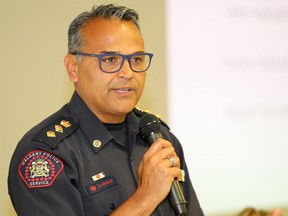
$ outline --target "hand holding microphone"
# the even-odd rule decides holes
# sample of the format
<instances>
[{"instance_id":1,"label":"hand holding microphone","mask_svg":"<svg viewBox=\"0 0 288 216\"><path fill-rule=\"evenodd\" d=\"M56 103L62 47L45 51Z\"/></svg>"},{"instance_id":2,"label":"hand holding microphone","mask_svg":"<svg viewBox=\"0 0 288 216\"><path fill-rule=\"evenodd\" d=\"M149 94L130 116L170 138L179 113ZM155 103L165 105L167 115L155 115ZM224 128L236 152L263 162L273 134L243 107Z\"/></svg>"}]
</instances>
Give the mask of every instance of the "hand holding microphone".
<instances>
[{"instance_id":1,"label":"hand holding microphone","mask_svg":"<svg viewBox=\"0 0 288 216\"><path fill-rule=\"evenodd\" d=\"M169 178L162 179L163 182L161 186L168 185L172 188L169 193L169 200L171 205L175 211L177 216L185 216L187 211L186 208L186 201L178 181L177 181L176 177L181 175L180 166L180 162L172 146L168 141L157 138L162 138L162 135L160 129L161 124L159 120L155 115L147 114L141 118L139 128L142 136L151 147L144 156L143 160L140 165L139 170L145 175L144 165L145 161L149 161L153 167L154 168L145 173L149 175L149 172L162 172L166 171L170 175L170 185L164 182L169 180ZM159 166L153 166L155 162ZM163 199L166 197L162 197ZM172 187L171 185L172 180ZM166 169L169 168L169 170Z\"/></svg>"}]
</instances>

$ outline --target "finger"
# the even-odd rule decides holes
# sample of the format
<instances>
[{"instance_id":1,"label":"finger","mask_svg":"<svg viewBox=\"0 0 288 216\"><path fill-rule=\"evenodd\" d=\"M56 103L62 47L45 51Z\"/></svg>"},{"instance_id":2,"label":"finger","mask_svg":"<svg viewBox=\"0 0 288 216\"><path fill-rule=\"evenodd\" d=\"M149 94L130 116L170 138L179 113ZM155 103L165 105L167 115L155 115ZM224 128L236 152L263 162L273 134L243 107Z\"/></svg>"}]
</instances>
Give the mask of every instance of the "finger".
<instances>
[{"instance_id":1,"label":"finger","mask_svg":"<svg viewBox=\"0 0 288 216\"><path fill-rule=\"evenodd\" d=\"M160 150L160 151L155 154L157 154L159 158L164 159L168 159L169 162L169 157L173 159L174 161L177 157L176 153L173 147L171 146L168 147L164 148Z\"/></svg>"},{"instance_id":2,"label":"finger","mask_svg":"<svg viewBox=\"0 0 288 216\"><path fill-rule=\"evenodd\" d=\"M156 152L162 149L168 148L172 147L174 150L174 148L170 142L164 139L160 138L158 138L153 144L152 142L152 146L151 144L149 151L150 149L153 153L154 151Z\"/></svg>"},{"instance_id":3,"label":"finger","mask_svg":"<svg viewBox=\"0 0 288 216\"><path fill-rule=\"evenodd\" d=\"M184 176L183 176L184 174L181 169L177 168L178 167L174 167L172 168L171 169L171 175L174 181L174 179L177 179L178 181L182 181L184 180Z\"/></svg>"},{"instance_id":4,"label":"finger","mask_svg":"<svg viewBox=\"0 0 288 216\"><path fill-rule=\"evenodd\" d=\"M171 157L166 158L168 159L170 163L170 167L174 167L175 166L175 162L173 158Z\"/></svg>"},{"instance_id":5,"label":"finger","mask_svg":"<svg viewBox=\"0 0 288 216\"><path fill-rule=\"evenodd\" d=\"M174 148L171 143L163 139L159 139L155 142L154 142L145 154L144 157L147 159L151 158L153 157L158 159L155 159L159 162L164 159L166 159L171 156L177 156Z\"/></svg>"},{"instance_id":6,"label":"finger","mask_svg":"<svg viewBox=\"0 0 288 216\"><path fill-rule=\"evenodd\" d=\"M167 162L166 162L170 168L172 167L176 167L180 168L180 160L178 156L171 156L167 157Z\"/></svg>"}]
</instances>

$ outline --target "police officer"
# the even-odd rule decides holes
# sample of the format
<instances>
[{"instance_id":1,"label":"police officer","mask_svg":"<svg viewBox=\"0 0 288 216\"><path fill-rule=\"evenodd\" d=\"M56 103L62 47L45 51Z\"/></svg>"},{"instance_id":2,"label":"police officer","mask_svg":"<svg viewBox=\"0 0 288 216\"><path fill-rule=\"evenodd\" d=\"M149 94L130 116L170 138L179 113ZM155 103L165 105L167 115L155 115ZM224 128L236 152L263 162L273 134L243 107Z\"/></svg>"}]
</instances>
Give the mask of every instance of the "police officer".
<instances>
[{"instance_id":1,"label":"police officer","mask_svg":"<svg viewBox=\"0 0 288 216\"><path fill-rule=\"evenodd\" d=\"M65 57L64 63L70 80L74 83L75 91L69 103L29 131L18 144L11 160L8 181L9 193L14 207L18 215L67 215L71 216L90 215L146 215L171 216L176 215L167 198L173 179L183 180L183 169L186 174L185 181L180 183L187 203L187 216L203 216L202 212L190 180L181 145L177 139L169 130L168 126L162 122L161 131L163 138L159 138L149 147L139 133L139 119L146 113L134 108L141 96L145 82L146 72L150 65L153 55L145 51L143 40L138 23L138 15L134 10L124 7L110 4L93 8L91 12L84 12L74 19L69 28L69 52Z\"/></svg>"}]
</instances>

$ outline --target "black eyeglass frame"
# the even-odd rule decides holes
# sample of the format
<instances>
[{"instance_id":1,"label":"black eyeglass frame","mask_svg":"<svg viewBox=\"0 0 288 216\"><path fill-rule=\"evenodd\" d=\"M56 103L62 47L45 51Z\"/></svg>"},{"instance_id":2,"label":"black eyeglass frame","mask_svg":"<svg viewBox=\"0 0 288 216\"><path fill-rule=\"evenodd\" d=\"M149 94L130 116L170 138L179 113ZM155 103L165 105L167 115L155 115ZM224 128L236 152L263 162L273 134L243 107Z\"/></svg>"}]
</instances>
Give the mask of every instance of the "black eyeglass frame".
<instances>
[{"instance_id":1,"label":"black eyeglass frame","mask_svg":"<svg viewBox=\"0 0 288 216\"><path fill-rule=\"evenodd\" d=\"M102 72L107 73L115 73L119 71L120 71L123 66L125 59L127 59L130 67L133 72L137 72L138 73L146 71L149 69L151 64L152 58L154 54L145 52L131 54L127 55L118 53L110 53L94 54L82 52L77 52L77 51L69 54L76 55L92 57L97 57L99 62L99 66ZM116 56L120 56L122 57L122 61L118 70L110 72L103 70L101 62L102 58L106 56L110 56L112 55ZM149 57L149 62L146 69L144 70L134 70L131 65L131 57L136 56L138 55L148 55Z\"/></svg>"}]
</instances>

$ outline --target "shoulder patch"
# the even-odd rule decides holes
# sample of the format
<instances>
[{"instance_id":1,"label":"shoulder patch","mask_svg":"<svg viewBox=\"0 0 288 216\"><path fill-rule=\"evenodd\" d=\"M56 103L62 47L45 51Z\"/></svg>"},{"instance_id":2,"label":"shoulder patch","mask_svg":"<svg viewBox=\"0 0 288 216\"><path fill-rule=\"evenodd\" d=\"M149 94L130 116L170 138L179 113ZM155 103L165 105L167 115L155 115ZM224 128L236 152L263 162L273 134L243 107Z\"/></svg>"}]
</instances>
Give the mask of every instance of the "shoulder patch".
<instances>
[{"instance_id":1,"label":"shoulder patch","mask_svg":"<svg viewBox=\"0 0 288 216\"><path fill-rule=\"evenodd\" d=\"M79 125L74 121L72 117L65 117L63 116L56 121L41 130L33 139L33 141L38 141L46 143L54 149L57 147L60 142L70 135L77 129Z\"/></svg>"},{"instance_id":2,"label":"shoulder patch","mask_svg":"<svg viewBox=\"0 0 288 216\"><path fill-rule=\"evenodd\" d=\"M169 126L161 119L159 115L156 115L152 113L148 110L143 110L136 107L133 109L133 111L137 116L142 117L144 115L148 114L152 114L154 115L160 120L161 124L168 128L170 130Z\"/></svg>"},{"instance_id":3,"label":"shoulder patch","mask_svg":"<svg viewBox=\"0 0 288 216\"><path fill-rule=\"evenodd\" d=\"M63 163L59 158L49 152L37 150L36 151L32 151L25 155L18 168L18 172L20 176L26 185L30 188L42 188L51 186L64 167Z\"/></svg>"}]
</instances>

